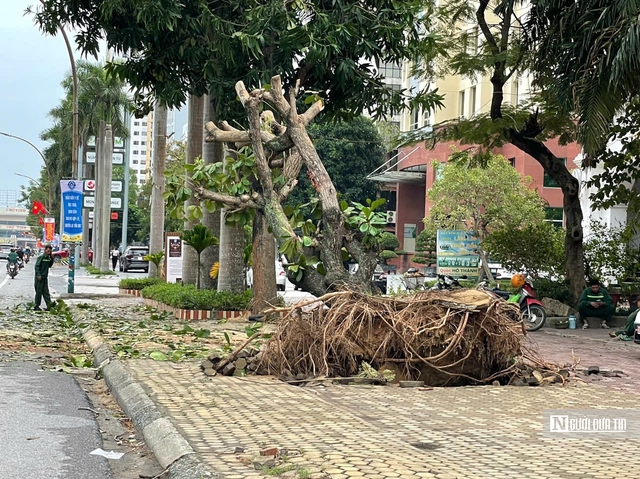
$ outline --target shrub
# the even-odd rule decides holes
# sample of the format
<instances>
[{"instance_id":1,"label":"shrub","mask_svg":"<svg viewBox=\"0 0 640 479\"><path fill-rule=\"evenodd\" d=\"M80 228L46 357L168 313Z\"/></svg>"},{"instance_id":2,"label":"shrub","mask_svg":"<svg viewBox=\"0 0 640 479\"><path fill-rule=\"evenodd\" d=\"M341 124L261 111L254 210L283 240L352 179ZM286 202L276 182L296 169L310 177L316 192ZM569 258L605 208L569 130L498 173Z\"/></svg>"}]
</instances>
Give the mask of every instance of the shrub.
<instances>
[{"instance_id":1,"label":"shrub","mask_svg":"<svg viewBox=\"0 0 640 479\"><path fill-rule=\"evenodd\" d=\"M252 298L252 291L248 290L240 294L236 294L226 291L206 290L197 290L195 285L184 285L172 283L160 283L144 288L141 293L143 297L157 301L179 309L227 310L238 311L247 309L248 305Z\"/></svg>"},{"instance_id":2,"label":"shrub","mask_svg":"<svg viewBox=\"0 0 640 479\"><path fill-rule=\"evenodd\" d=\"M535 280L533 285L538 299L541 299L545 297L555 299L565 304L572 304L572 295L569 289L567 281L556 281L544 278L540 278Z\"/></svg>"},{"instance_id":3,"label":"shrub","mask_svg":"<svg viewBox=\"0 0 640 479\"><path fill-rule=\"evenodd\" d=\"M436 245L436 236L432 231L425 229L416 237L415 253L411 261L418 264L424 264L429 266L437 262Z\"/></svg>"},{"instance_id":4,"label":"shrub","mask_svg":"<svg viewBox=\"0 0 640 479\"><path fill-rule=\"evenodd\" d=\"M141 290L149 286L157 284L162 282L162 280L158 278L142 278L138 279L131 278L127 279L123 279L119 281L119 289L137 290Z\"/></svg>"}]
</instances>

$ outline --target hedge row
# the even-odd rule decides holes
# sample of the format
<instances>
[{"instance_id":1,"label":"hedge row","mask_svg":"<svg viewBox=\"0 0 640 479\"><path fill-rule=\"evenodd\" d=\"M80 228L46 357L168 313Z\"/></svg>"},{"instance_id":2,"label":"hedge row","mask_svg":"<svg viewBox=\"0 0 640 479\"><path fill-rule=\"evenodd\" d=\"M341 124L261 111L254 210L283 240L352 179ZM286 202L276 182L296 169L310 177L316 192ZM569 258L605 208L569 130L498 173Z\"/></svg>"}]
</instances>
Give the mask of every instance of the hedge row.
<instances>
[{"instance_id":1,"label":"hedge row","mask_svg":"<svg viewBox=\"0 0 640 479\"><path fill-rule=\"evenodd\" d=\"M246 310L253 296L252 290L247 290L240 294L235 294L230 292L205 289L197 290L194 285L184 285L173 283L159 283L145 287L141 292L143 297L163 303L176 308L194 310L200 309L205 310L232 311L239 311Z\"/></svg>"},{"instance_id":2,"label":"hedge row","mask_svg":"<svg viewBox=\"0 0 640 479\"><path fill-rule=\"evenodd\" d=\"M163 281L158 278L145 278L135 279L132 278L128 279L123 279L119 281L119 288L129 290L141 290L149 286L161 283Z\"/></svg>"}]
</instances>

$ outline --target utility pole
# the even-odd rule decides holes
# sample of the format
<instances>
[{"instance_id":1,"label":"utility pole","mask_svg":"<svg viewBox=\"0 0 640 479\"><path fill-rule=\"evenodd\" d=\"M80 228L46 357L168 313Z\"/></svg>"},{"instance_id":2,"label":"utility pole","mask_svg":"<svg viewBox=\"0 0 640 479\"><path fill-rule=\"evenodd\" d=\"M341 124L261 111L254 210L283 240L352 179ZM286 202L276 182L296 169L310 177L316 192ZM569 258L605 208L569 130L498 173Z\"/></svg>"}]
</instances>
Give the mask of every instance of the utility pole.
<instances>
[{"instance_id":1,"label":"utility pole","mask_svg":"<svg viewBox=\"0 0 640 479\"><path fill-rule=\"evenodd\" d=\"M105 143L106 122L100 121L98 134L96 138L96 146L95 175L96 185L94 211L93 226L93 239L92 243L94 252L93 259L93 263L95 267L100 267L100 256L102 237L102 226L101 221L102 215L102 211L104 207L104 196L102 192L102 185L104 185L103 171Z\"/></svg>"}]
</instances>

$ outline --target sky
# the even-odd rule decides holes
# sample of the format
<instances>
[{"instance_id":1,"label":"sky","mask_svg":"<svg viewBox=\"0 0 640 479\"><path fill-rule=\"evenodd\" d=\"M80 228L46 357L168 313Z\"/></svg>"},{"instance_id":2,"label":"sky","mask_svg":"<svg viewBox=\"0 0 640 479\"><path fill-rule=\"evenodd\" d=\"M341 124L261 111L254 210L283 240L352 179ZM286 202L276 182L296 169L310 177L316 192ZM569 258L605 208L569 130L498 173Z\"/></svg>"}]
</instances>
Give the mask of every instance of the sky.
<instances>
[{"instance_id":1,"label":"sky","mask_svg":"<svg viewBox=\"0 0 640 479\"><path fill-rule=\"evenodd\" d=\"M23 138L33 143L41 150L46 147L47 143L40 140L40 134L52 125L47 113L58 104L64 95L60 84L66 74L70 72L70 62L63 38L59 35L55 37L43 35L35 25L31 16L23 15L28 6L36 4L38 0L0 0L0 131ZM26 175L38 180L43 162L37 151L21 141L0 135L0 190L19 191L22 184L27 186L31 180L14 174ZM184 111L176 114L176 131L182 133L182 127L187 118ZM76 58L80 58L80 54L76 52ZM0 203L0 208L8 205ZM0 200L5 195L0 194Z\"/></svg>"}]
</instances>

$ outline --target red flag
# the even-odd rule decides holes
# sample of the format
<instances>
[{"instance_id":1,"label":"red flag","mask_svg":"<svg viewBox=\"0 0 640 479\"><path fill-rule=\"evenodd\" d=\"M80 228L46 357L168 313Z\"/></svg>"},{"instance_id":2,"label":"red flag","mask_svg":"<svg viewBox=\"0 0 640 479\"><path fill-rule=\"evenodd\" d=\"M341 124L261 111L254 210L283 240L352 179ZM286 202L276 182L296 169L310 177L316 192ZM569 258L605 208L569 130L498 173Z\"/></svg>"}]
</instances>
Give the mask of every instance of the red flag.
<instances>
[{"instance_id":1,"label":"red flag","mask_svg":"<svg viewBox=\"0 0 640 479\"><path fill-rule=\"evenodd\" d=\"M32 209L32 213L33 215L37 215L41 213L47 214L47 211L42 203L38 201L34 201Z\"/></svg>"}]
</instances>

